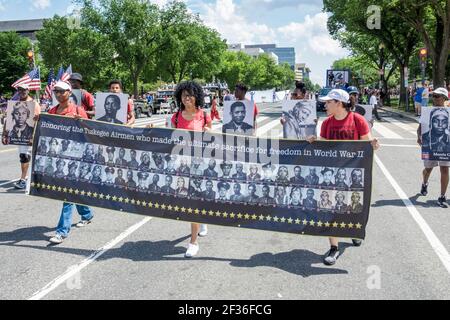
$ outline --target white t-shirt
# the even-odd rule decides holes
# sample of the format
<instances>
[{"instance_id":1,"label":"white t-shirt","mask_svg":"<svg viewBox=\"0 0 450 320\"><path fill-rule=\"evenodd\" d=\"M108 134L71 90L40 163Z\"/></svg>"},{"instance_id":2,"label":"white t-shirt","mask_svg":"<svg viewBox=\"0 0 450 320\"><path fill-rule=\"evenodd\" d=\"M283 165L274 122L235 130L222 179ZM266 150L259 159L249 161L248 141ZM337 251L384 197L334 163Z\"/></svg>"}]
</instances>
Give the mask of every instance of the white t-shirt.
<instances>
[{"instance_id":1,"label":"white t-shirt","mask_svg":"<svg viewBox=\"0 0 450 320\"><path fill-rule=\"evenodd\" d=\"M377 105L378 101L377 102L377 97L374 95L372 95L370 99L370 100L369 104L373 106Z\"/></svg>"}]
</instances>

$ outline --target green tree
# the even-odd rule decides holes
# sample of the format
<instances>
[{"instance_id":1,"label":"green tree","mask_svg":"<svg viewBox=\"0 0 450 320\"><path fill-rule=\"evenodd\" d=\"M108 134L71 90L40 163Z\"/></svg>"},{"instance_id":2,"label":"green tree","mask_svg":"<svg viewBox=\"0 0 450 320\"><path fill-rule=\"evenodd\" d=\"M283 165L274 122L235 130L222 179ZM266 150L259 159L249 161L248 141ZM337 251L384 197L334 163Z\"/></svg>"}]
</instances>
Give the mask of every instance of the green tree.
<instances>
[{"instance_id":1,"label":"green tree","mask_svg":"<svg viewBox=\"0 0 450 320\"><path fill-rule=\"evenodd\" d=\"M28 39L21 37L16 32L4 32L0 34L0 92L3 94L14 90L10 86L17 80L23 76L26 72L30 71L30 66L27 57L27 53L31 48L31 44Z\"/></svg>"},{"instance_id":2,"label":"green tree","mask_svg":"<svg viewBox=\"0 0 450 320\"><path fill-rule=\"evenodd\" d=\"M64 17L55 16L54 18L44 21L44 29L37 33L37 38L39 42L39 48L45 64L46 68L57 68L62 65L66 67L71 64L74 72L78 72L82 74L85 81L86 88L92 89L104 89L108 80L124 75L123 68L117 60L112 57L113 47L111 42L104 36L85 26L80 29L72 29L68 28L67 21Z\"/></svg>"}]
</instances>

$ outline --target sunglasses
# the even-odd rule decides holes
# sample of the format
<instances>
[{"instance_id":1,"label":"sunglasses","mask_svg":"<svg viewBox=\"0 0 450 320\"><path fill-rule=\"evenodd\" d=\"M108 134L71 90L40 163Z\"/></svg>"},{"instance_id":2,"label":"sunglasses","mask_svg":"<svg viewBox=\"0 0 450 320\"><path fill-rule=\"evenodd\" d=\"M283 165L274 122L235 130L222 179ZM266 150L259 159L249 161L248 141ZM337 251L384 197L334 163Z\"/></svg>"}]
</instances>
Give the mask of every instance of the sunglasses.
<instances>
[{"instance_id":1,"label":"sunglasses","mask_svg":"<svg viewBox=\"0 0 450 320\"><path fill-rule=\"evenodd\" d=\"M58 90L56 89L52 91L56 94L63 94L68 90Z\"/></svg>"},{"instance_id":2,"label":"sunglasses","mask_svg":"<svg viewBox=\"0 0 450 320\"><path fill-rule=\"evenodd\" d=\"M432 97L436 99L440 98L444 98L444 96L442 95L437 94L433 94Z\"/></svg>"}]
</instances>

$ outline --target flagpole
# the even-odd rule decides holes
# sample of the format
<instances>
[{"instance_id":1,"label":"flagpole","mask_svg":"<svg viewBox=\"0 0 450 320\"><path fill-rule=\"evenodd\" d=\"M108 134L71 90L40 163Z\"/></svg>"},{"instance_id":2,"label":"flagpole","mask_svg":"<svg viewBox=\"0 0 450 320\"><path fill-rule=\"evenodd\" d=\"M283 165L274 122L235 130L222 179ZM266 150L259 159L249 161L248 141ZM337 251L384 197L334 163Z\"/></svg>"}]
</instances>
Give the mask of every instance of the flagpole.
<instances>
[{"instance_id":1,"label":"flagpole","mask_svg":"<svg viewBox=\"0 0 450 320\"><path fill-rule=\"evenodd\" d=\"M31 42L32 49L33 55L33 68L36 69L36 60L34 46L33 42ZM37 90L36 93L36 100L40 105L40 98L39 100L40 94L40 90ZM39 69L39 78L40 76L40 67Z\"/></svg>"}]
</instances>

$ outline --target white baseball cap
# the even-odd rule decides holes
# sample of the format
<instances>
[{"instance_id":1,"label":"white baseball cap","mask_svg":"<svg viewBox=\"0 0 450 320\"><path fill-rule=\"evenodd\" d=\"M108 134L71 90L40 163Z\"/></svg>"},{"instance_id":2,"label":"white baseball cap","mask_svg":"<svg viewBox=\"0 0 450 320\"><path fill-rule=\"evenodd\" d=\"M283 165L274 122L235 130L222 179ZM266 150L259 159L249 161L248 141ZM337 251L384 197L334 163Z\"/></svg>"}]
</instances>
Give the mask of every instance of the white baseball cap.
<instances>
[{"instance_id":1,"label":"white baseball cap","mask_svg":"<svg viewBox=\"0 0 450 320\"><path fill-rule=\"evenodd\" d=\"M68 83L63 81L59 81L55 84L54 88L59 88L59 89L72 91L72 86Z\"/></svg>"},{"instance_id":2,"label":"white baseball cap","mask_svg":"<svg viewBox=\"0 0 450 320\"><path fill-rule=\"evenodd\" d=\"M438 88L431 93L434 94L439 94L444 96L447 101L449 98L448 94L448 90L442 87L441 87L439 88Z\"/></svg>"},{"instance_id":3,"label":"white baseball cap","mask_svg":"<svg viewBox=\"0 0 450 320\"><path fill-rule=\"evenodd\" d=\"M25 83L21 83L23 84L19 84L17 87L18 90L20 88L25 90L29 90L29 84Z\"/></svg>"},{"instance_id":4,"label":"white baseball cap","mask_svg":"<svg viewBox=\"0 0 450 320\"><path fill-rule=\"evenodd\" d=\"M344 103L348 103L350 98L349 94L344 90L340 89L334 89L330 91L327 96L319 98L320 101L324 101L335 100L340 101Z\"/></svg>"}]
</instances>

